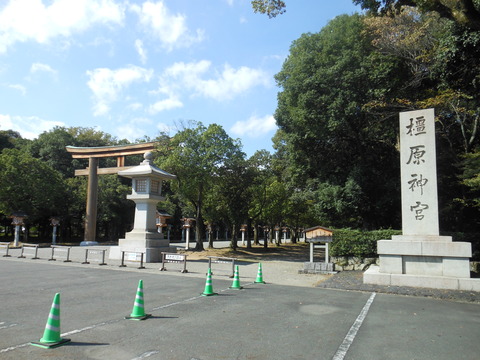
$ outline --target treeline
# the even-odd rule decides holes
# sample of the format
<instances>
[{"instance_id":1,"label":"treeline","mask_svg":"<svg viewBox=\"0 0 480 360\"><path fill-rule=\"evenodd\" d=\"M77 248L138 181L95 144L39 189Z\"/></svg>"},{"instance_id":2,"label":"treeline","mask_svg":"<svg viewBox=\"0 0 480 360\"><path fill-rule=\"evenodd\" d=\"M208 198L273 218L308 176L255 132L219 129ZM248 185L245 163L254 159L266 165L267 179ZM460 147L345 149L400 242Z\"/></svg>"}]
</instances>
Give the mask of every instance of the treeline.
<instances>
[{"instance_id":1,"label":"treeline","mask_svg":"<svg viewBox=\"0 0 480 360\"><path fill-rule=\"evenodd\" d=\"M274 227L289 226L294 240L301 228L317 225L364 230L401 229L400 172L398 145L398 112L433 107L436 114L438 182L441 232L479 233L480 158L478 124L480 117L480 32L471 24L432 7L403 6L401 1L358 1L367 9L365 14L343 15L334 19L317 33L304 34L292 43L289 55L275 78L280 89L275 117L279 128L273 139L274 154L262 150L249 157L243 153L240 141L232 138L217 124L205 125L193 122L185 125L173 137L163 134L151 140L159 143L155 163L161 168L178 176L178 181L167 182L163 187L167 200L158 206L173 215L173 228L178 236L183 216L195 219L197 248L201 249L209 225L228 229L234 248L241 224L247 224L253 243L266 231L272 239ZM86 178L73 176L74 169L87 167L85 163L71 159L64 146L100 146L126 144L105 133L83 128L55 128L30 142L11 131L0 131L0 212L6 225L10 213L19 209L28 212L30 224L35 224L41 233L48 233L49 216L63 215L62 236L81 237L85 209ZM115 240L128 230L133 220L133 204L124 198L130 190L128 180L113 176L100 176L98 223L98 235ZM130 158L131 165L136 165L142 158ZM473 2L475 11L479 13L479 2Z\"/></svg>"},{"instance_id":2,"label":"treeline","mask_svg":"<svg viewBox=\"0 0 480 360\"><path fill-rule=\"evenodd\" d=\"M36 140L23 139L19 133L11 130L0 131L0 218L5 236L12 236L11 213L22 212L27 215L25 226L27 232L33 230L40 239L48 240L52 231L50 223L51 216L60 218L60 241L83 241L83 229L86 201L87 177L74 177L74 170L88 167L88 160L74 160L66 150L65 146L102 146L127 144L125 140L120 141L103 132L88 128L70 127L72 128L56 127L50 131L42 133ZM106 239L115 240L128 231L133 221L134 204L125 198L130 191L129 180L113 175L99 176L98 215L97 221L99 236ZM116 166L116 159L101 159L101 167ZM140 163L141 157L127 158L131 165Z\"/></svg>"}]
</instances>

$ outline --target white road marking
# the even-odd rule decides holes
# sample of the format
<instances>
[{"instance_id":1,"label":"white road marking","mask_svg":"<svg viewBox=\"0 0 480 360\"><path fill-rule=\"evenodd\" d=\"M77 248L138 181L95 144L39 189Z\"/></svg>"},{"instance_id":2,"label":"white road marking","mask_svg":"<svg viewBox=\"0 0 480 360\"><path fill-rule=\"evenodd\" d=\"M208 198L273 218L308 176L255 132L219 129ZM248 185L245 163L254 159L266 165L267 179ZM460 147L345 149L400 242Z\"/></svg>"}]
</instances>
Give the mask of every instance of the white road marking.
<instances>
[{"instance_id":1,"label":"white road marking","mask_svg":"<svg viewBox=\"0 0 480 360\"><path fill-rule=\"evenodd\" d=\"M139 360L149 357L158 353L160 352L158 351L152 350L154 351L148 351L144 353L139 356L132 359L133 360Z\"/></svg>"},{"instance_id":2,"label":"white road marking","mask_svg":"<svg viewBox=\"0 0 480 360\"><path fill-rule=\"evenodd\" d=\"M376 293L372 293L355 321L332 359L333 360L343 360L349 348L353 342L356 335L363 322L376 295Z\"/></svg>"},{"instance_id":3,"label":"white road marking","mask_svg":"<svg viewBox=\"0 0 480 360\"><path fill-rule=\"evenodd\" d=\"M10 324L8 325L0 326L0 331L1 329L5 329L19 325L17 324ZM6 324L5 323L5 322L1 322L0 325Z\"/></svg>"}]
</instances>

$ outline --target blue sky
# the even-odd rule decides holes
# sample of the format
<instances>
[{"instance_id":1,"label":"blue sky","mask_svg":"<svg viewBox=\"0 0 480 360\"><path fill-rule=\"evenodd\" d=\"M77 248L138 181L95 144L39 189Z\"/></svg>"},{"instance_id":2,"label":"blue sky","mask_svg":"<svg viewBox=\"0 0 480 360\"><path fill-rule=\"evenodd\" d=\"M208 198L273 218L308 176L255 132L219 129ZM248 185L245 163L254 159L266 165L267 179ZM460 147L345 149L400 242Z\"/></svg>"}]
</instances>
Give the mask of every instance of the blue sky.
<instances>
[{"instance_id":1,"label":"blue sky","mask_svg":"<svg viewBox=\"0 0 480 360\"><path fill-rule=\"evenodd\" d=\"M174 136L181 123L191 120L222 125L231 137L240 138L248 157L261 148L272 151L271 139L277 129L272 115L276 109L278 88L272 76L279 72L293 41L305 32L317 32L337 15L361 11L348 0L287 0L287 13L273 19L253 12L248 0L0 0L0 130L14 129L26 138L33 139L56 126L72 126L93 127L121 139L133 140L147 136L154 139L162 130Z\"/></svg>"}]
</instances>

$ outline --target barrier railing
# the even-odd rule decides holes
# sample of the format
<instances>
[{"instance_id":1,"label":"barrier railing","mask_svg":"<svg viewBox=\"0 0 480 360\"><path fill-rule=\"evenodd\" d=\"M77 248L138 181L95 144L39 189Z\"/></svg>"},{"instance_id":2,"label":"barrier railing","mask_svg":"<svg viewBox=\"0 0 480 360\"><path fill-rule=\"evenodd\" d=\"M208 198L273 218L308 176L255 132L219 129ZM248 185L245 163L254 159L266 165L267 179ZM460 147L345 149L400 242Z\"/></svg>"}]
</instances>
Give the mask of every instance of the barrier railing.
<instances>
[{"instance_id":1,"label":"barrier railing","mask_svg":"<svg viewBox=\"0 0 480 360\"><path fill-rule=\"evenodd\" d=\"M180 271L183 273L188 273L188 271L186 268L187 259L187 255L185 254L170 253L166 253L162 252L162 266L159 271L166 271L165 263L176 263L183 264L183 269Z\"/></svg>"},{"instance_id":2,"label":"barrier railing","mask_svg":"<svg viewBox=\"0 0 480 360\"><path fill-rule=\"evenodd\" d=\"M11 255L9 255L10 243L11 242L0 242L0 250L3 249L5 249L5 255L4 253L3 257L11 257Z\"/></svg>"},{"instance_id":3,"label":"barrier railing","mask_svg":"<svg viewBox=\"0 0 480 360\"><path fill-rule=\"evenodd\" d=\"M122 252L121 265L118 267L124 267L128 266L124 263L127 261L132 262L136 262L140 261L140 265L137 269L146 269L143 265L144 254L143 252L123 251Z\"/></svg>"},{"instance_id":4,"label":"barrier railing","mask_svg":"<svg viewBox=\"0 0 480 360\"><path fill-rule=\"evenodd\" d=\"M32 259L39 259L38 254L38 250L39 246L40 245L36 244L23 243L21 249L21 255L17 258L26 258L25 253L25 252L29 252L32 251L34 256Z\"/></svg>"},{"instance_id":5,"label":"barrier railing","mask_svg":"<svg viewBox=\"0 0 480 360\"><path fill-rule=\"evenodd\" d=\"M105 257L106 249L92 249L86 248L85 251L85 261L81 263L84 264L90 264L90 260L91 261L99 262L99 265L107 265L105 262ZM101 255L100 257L96 258L90 258L90 255Z\"/></svg>"},{"instance_id":6,"label":"barrier railing","mask_svg":"<svg viewBox=\"0 0 480 360\"><path fill-rule=\"evenodd\" d=\"M220 264L230 264L231 262L232 268L232 272L230 276L230 278L233 278L234 277L235 265L235 258L221 257L212 256L208 256L209 260L208 265L208 267L212 272L213 275L212 266L213 263Z\"/></svg>"},{"instance_id":7,"label":"barrier railing","mask_svg":"<svg viewBox=\"0 0 480 360\"><path fill-rule=\"evenodd\" d=\"M65 262L71 262L70 257L70 253L71 247L67 246L53 245L51 245L52 252L51 253L51 257L48 261L57 261L56 257L60 255L64 255L65 257L64 263Z\"/></svg>"}]
</instances>

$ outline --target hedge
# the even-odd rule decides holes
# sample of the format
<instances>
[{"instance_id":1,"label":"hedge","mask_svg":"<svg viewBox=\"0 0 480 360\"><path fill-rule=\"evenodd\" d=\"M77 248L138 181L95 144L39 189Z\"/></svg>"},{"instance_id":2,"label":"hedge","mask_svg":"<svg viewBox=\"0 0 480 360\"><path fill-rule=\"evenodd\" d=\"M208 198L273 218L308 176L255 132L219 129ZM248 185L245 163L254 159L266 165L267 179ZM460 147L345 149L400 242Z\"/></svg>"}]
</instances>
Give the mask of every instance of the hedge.
<instances>
[{"instance_id":1,"label":"hedge","mask_svg":"<svg viewBox=\"0 0 480 360\"><path fill-rule=\"evenodd\" d=\"M377 252L377 240L390 240L393 235L401 235L403 231L390 229L384 230L364 231L360 230L342 229L333 229L333 240L330 247L330 255L336 257L352 257L367 258L378 257ZM480 234L476 233L464 233L457 232L453 233L446 233L443 235L451 236L456 241L470 242L472 245L472 261L480 261Z\"/></svg>"},{"instance_id":2,"label":"hedge","mask_svg":"<svg viewBox=\"0 0 480 360\"><path fill-rule=\"evenodd\" d=\"M398 230L380 230L368 231L345 229L335 229L333 232L333 240L330 249L330 255L337 257L343 256L346 257L357 257L364 258L377 257L377 240L390 239L392 235L401 235L402 232Z\"/></svg>"}]
</instances>

